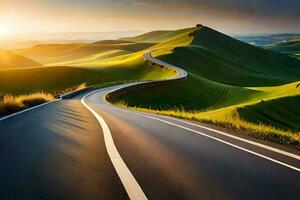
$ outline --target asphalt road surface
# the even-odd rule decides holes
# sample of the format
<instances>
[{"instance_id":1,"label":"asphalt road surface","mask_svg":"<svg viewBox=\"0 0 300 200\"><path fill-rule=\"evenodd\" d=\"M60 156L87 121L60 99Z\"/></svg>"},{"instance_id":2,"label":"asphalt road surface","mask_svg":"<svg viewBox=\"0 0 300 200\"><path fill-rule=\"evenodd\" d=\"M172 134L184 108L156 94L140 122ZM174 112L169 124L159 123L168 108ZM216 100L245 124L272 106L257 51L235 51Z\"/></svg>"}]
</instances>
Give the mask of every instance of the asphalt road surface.
<instances>
[{"instance_id":1,"label":"asphalt road surface","mask_svg":"<svg viewBox=\"0 0 300 200\"><path fill-rule=\"evenodd\" d=\"M68 100L60 100L9 118L0 122L0 199L105 199L156 199L161 200L172 199L299 199L300 183L300 159L298 151L265 142L258 141L239 134L210 125L168 117L122 109L109 104L102 99L108 92L127 86L123 85L101 89L90 93L85 93Z\"/></svg>"}]
</instances>

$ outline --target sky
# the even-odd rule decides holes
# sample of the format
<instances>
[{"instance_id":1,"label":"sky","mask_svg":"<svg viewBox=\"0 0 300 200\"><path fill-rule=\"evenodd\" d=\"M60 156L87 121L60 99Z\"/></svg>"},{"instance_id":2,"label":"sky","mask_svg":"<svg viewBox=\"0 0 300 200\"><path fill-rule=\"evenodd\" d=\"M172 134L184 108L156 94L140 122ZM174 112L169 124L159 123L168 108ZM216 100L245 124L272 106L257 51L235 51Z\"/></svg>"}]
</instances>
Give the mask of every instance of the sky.
<instances>
[{"instance_id":1,"label":"sky","mask_svg":"<svg viewBox=\"0 0 300 200\"><path fill-rule=\"evenodd\" d=\"M243 34L283 32L300 32L300 0L0 0L0 34L7 35L51 32L100 32L123 31L146 31L162 29L176 29L193 26L198 23L211 27L228 34Z\"/></svg>"}]
</instances>

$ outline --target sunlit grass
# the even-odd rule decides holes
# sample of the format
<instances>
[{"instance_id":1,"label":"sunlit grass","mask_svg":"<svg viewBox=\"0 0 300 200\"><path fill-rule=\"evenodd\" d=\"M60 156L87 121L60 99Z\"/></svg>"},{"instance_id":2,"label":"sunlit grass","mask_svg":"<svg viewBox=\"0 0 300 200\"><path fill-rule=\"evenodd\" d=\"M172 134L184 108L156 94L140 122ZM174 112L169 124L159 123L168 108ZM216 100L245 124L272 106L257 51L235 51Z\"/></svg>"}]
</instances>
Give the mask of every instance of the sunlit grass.
<instances>
[{"instance_id":1,"label":"sunlit grass","mask_svg":"<svg viewBox=\"0 0 300 200\"><path fill-rule=\"evenodd\" d=\"M139 90L120 95L118 100L123 102L123 106L141 110L163 114L206 122L242 130L246 130L250 133L271 140L277 140L282 143L299 143L299 134L297 124L300 120L298 111L293 112L294 108L299 107L299 103L295 100L288 101L287 97L295 97L300 94L299 79L299 61L288 56L261 49L242 43L208 28L202 28L192 37L185 33L164 41L152 47L160 50L153 53L152 55L165 62L181 67L189 73L188 81Z\"/></svg>"},{"instance_id":2,"label":"sunlit grass","mask_svg":"<svg viewBox=\"0 0 300 200\"><path fill-rule=\"evenodd\" d=\"M217 125L232 129L246 131L250 134L256 137L284 144L300 145L300 133L281 129L268 125L262 124L258 124L241 119L238 112L236 108L232 107L233 108L222 109L214 111L201 112L199 111L186 111L183 109L177 109L163 110L151 109L135 107L130 107L124 102L120 101L115 103L115 105L121 107L139 111L170 116L185 119L198 121Z\"/></svg>"},{"instance_id":3,"label":"sunlit grass","mask_svg":"<svg viewBox=\"0 0 300 200\"><path fill-rule=\"evenodd\" d=\"M87 87L86 83L81 83L83 84L79 84L76 88L75 90L81 90Z\"/></svg>"},{"instance_id":4,"label":"sunlit grass","mask_svg":"<svg viewBox=\"0 0 300 200\"><path fill-rule=\"evenodd\" d=\"M0 101L0 116L4 116L21 110L37 105L54 100L55 99L53 95L48 93L40 92L36 92L38 93L31 93L33 94L15 96L11 95L4 95Z\"/></svg>"}]
</instances>

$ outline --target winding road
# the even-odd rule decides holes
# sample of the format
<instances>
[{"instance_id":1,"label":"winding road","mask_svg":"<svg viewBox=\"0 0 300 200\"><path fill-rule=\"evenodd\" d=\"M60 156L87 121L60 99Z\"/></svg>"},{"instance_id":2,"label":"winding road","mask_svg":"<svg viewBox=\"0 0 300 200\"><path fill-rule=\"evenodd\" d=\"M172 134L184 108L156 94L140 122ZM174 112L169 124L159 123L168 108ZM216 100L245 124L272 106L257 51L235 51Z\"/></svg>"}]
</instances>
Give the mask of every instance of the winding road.
<instances>
[{"instance_id":1,"label":"winding road","mask_svg":"<svg viewBox=\"0 0 300 200\"><path fill-rule=\"evenodd\" d=\"M118 108L106 102L105 95L112 92L138 84L147 84L155 81L150 81L139 83L133 83L109 87L82 93L71 99L60 100L13 116L0 121L0 199L106 199L134 199L138 200L149 199L293 199L299 198L300 184L300 157L298 151L278 145L256 140L247 136L210 125L169 117ZM178 71L178 76L164 81L186 78L187 73L183 70L151 57L151 52L144 55L146 59L161 65L174 68Z\"/></svg>"}]
</instances>

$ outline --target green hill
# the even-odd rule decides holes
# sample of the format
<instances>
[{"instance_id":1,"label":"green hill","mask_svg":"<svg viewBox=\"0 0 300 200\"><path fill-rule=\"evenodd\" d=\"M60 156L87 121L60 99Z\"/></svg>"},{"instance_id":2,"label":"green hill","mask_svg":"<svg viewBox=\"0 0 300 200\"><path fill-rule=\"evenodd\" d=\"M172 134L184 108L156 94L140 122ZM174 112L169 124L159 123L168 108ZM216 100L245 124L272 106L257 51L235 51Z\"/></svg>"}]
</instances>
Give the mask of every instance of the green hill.
<instances>
[{"instance_id":1,"label":"green hill","mask_svg":"<svg viewBox=\"0 0 300 200\"><path fill-rule=\"evenodd\" d=\"M269 125L278 127L285 130L292 130L300 132L300 109L296 109L300 107L300 95L294 96L276 99L264 102L238 109L238 112L242 119L244 119L256 123L263 123Z\"/></svg>"},{"instance_id":2,"label":"green hill","mask_svg":"<svg viewBox=\"0 0 300 200\"><path fill-rule=\"evenodd\" d=\"M33 60L29 59L11 52L11 51L0 49L0 70L7 69L17 68L30 67L36 66L40 66L42 65L38 63Z\"/></svg>"},{"instance_id":3,"label":"green hill","mask_svg":"<svg viewBox=\"0 0 300 200\"><path fill-rule=\"evenodd\" d=\"M97 84L119 81L132 80L163 79L174 75L173 71L163 71L159 68L141 63L137 66L131 66L127 65L126 67L119 66L115 66L115 68L95 69L90 69L74 67L46 67L23 69L10 70L0 71L0 94L5 94L7 93L16 95L21 94L26 94L39 91L50 92L56 92L73 87L80 84L85 83L87 86Z\"/></svg>"},{"instance_id":4,"label":"green hill","mask_svg":"<svg viewBox=\"0 0 300 200\"><path fill-rule=\"evenodd\" d=\"M192 31L195 28L187 28L189 29L184 29L172 31L154 31L147 33L134 37L121 38L120 40L142 43L159 43L174 37L182 34L188 32Z\"/></svg>"},{"instance_id":5,"label":"green hill","mask_svg":"<svg viewBox=\"0 0 300 200\"><path fill-rule=\"evenodd\" d=\"M64 62L72 61L82 59L80 58L96 57L96 55L103 53L107 55L108 52L115 52L110 57L131 53L150 47L152 44L124 42L111 40L109 41L101 41L89 44L89 43L58 44L42 44L26 49L22 49L14 51L19 54L35 60L41 63L46 64L50 64L54 65L59 64L63 65Z\"/></svg>"},{"instance_id":6,"label":"green hill","mask_svg":"<svg viewBox=\"0 0 300 200\"><path fill-rule=\"evenodd\" d=\"M300 130L297 124L299 120L297 111L288 112L289 106L298 107L297 99L300 94L299 84L300 76L300 60L282 53L260 48L241 42L208 27L196 27L173 31L155 31L135 37L101 41L89 44L82 43L72 44L41 44L28 49L15 50L19 54L47 65L42 67L4 71L0 71L0 93L22 94L37 91L56 92L83 83L88 85L127 80L137 80L162 79L176 75L173 71L151 65L144 60L143 54L150 51L160 49L152 54L153 56L182 68L188 72L188 80L171 84L134 91L120 96L118 104L148 109L157 109L163 114L167 113L176 116L220 124L267 134L284 135L300 142L300 133L295 136L291 133L283 132L289 130L296 132ZM288 44L288 48L292 46L296 48L296 44Z\"/></svg>"},{"instance_id":7,"label":"green hill","mask_svg":"<svg viewBox=\"0 0 300 200\"><path fill-rule=\"evenodd\" d=\"M199 30L193 40L189 45L175 48L172 53L159 56L158 58L169 63L179 66L187 71L190 77L188 82L164 86L158 89L154 88L150 91L140 91L129 94L123 99L131 105L138 105L143 107L147 107L169 108L173 106L181 106L187 109L213 109L230 105L245 101L256 92L246 88L253 86L268 86L284 84L300 80L300 61L281 54L258 48L238 41L230 37L206 27ZM184 37L188 37L188 33L185 34ZM214 96L215 92L219 97Z\"/></svg>"},{"instance_id":8,"label":"green hill","mask_svg":"<svg viewBox=\"0 0 300 200\"><path fill-rule=\"evenodd\" d=\"M293 58L288 57L280 53L276 53L241 42L207 27L203 27L197 34L190 47L184 50L187 52L182 52L182 56L183 57L191 52L195 59L191 59L198 62L194 64L199 68L208 63L206 60L202 62L202 57L207 58L213 63L208 67L211 74L204 75L209 79L224 83L242 86L259 86L277 84L292 82L299 80L300 74L299 61ZM215 78L213 74L220 75ZM219 73L223 71L225 73Z\"/></svg>"},{"instance_id":9,"label":"green hill","mask_svg":"<svg viewBox=\"0 0 300 200\"><path fill-rule=\"evenodd\" d=\"M88 85L99 84L109 82L128 80L139 80L160 79L169 77L176 74L171 70L161 70L161 68L145 63L143 56L144 53L154 48L156 44L142 42L138 43L118 40L106 40L88 44L79 43L75 44L45 44L37 45L31 48L16 50L19 53L38 60L47 65L43 67L25 70L19 70L5 71L0 73L0 93L25 94L29 92L40 91L53 92L62 90L83 83ZM174 45L174 43L165 46Z\"/></svg>"},{"instance_id":10,"label":"green hill","mask_svg":"<svg viewBox=\"0 0 300 200\"><path fill-rule=\"evenodd\" d=\"M34 47L16 51L39 60L45 63L51 63L46 66L33 68L22 70L21 69L6 71L0 71L0 94L10 93L13 94L24 94L38 91L53 92L61 91L79 84L84 83L88 85L100 84L110 82L132 80L137 80L160 79L169 77L176 74L171 70L161 70L161 68L153 66L144 62L143 55L146 51L145 48L151 47L153 44L125 42L119 41L99 41L99 42L88 44L48 44L38 45Z\"/></svg>"},{"instance_id":11,"label":"green hill","mask_svg":"<svg viewBox=\"0 0 300 200\"><path fill-rule=\"evenodd\" d=\"M136 107L166 110L177 108L192 112L195 119L200 115L199 119L215 120L225 122L229 116L233 117L237 113L241 113L245 106L253 106L262 101L272 104L274 99L287 97L296 95L300 95L300 90L296 87L300 78L300 62L299 60L283 54L252 46L234 39L208 27L204 27L197 30L188 44L175 47L173 50L162 50L153 54L164 61L178 66L186 70L189 75L188 81L141 90L136 91L125 94L120 97L120 102L130 107ZM250 122L260 123L264 123L264 120L253 121L253 116L250 112L243 112L243 118ZM179 36L181 41L188 41L193 30ZM169 46L165 44L176 41L175 37L156 45L162 47ZM270 124L278 128L282 128L274 120L280 121L280 119L271 119ZM274 111L270 107L265 108L271 113ZM290 129L296 131L295 127L289 126ZM280 115L274 115L280 118Z\"/></svg>"}]
</instances>

